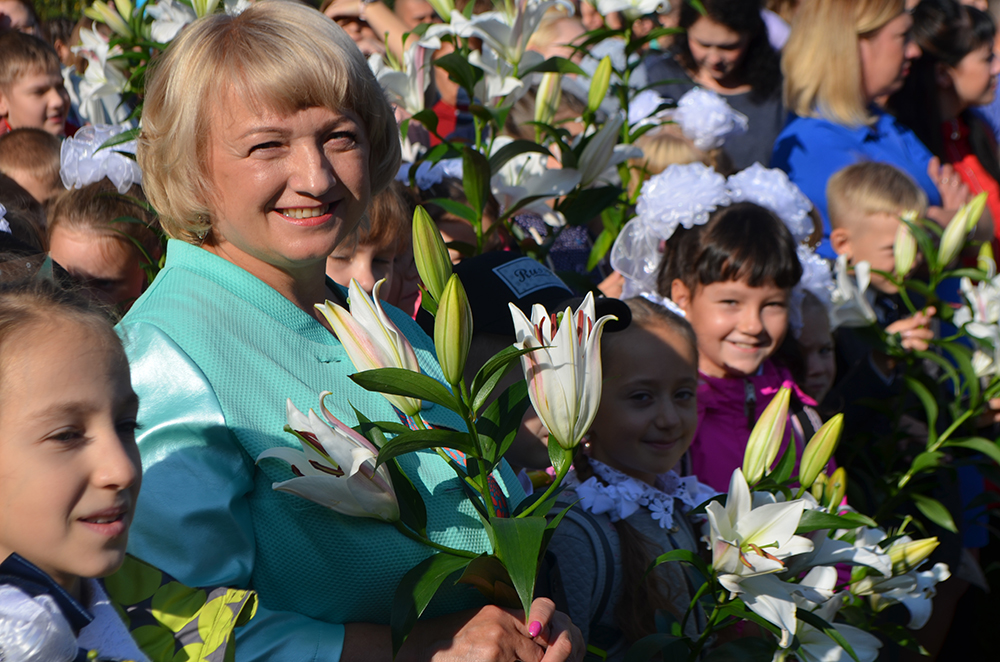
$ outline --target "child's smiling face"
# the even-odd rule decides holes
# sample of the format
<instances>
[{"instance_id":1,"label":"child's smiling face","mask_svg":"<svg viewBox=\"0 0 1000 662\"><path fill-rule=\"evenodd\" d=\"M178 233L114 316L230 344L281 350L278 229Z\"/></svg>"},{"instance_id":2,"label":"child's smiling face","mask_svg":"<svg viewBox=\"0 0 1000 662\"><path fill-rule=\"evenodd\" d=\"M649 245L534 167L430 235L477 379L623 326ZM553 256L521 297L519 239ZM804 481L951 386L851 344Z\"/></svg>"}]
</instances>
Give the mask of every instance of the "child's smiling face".
<instances>
[{"instance_id":1,"label":"child's smiling face","mask_svg":"<svg viewBox=\"0 0 1000 662\"><path fill-rule=\"evenodd\" d=\"M142 474L134 436L138 403L130 383L128 367L122 350L104 332L85 322L57 314L52 323L29 324L6 337L0 391L0 560L14 551L38 566L71 592L78 593L79 577L101 577L118 569L123 559Z\"/></svg>"},{"instance_id":2,"label":"child's smiling face","mask_svg":"<svg viewBox=\"0 0 1000 662\"><path fill-rule=\"evenodd\" d=\"M672 470L691 444L697 425L697 409L696 402L697 374L695 352L688 339L665 323L655 322L645 326L632 325L618 334L602 353L604 380L600 405L589 435L592 458L652 485L657 475Z\"/></svg>"},{"instance_id":3,"label":"child's smiling face","mask_svg":"<svg viewBox=\"0 0 1000 662\"><path fill-rule=\"evenodd\" d=\"M781 343L787 330L789 290L770 283L755 288L743 281L726 281L697 286L693 293L679 280L674 280L671 299L683 309L698 338L699 370L710 377L742 377L755 374L764 361L772 355Z\"/></svg>"}]
</instances>

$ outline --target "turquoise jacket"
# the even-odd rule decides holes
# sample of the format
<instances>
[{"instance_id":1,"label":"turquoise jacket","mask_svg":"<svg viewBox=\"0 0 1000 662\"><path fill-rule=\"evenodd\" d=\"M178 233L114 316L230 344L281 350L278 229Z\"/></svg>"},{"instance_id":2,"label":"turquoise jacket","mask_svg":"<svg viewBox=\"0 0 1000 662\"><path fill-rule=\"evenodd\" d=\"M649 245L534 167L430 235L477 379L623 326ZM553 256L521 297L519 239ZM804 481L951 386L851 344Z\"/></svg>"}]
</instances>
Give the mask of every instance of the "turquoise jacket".
<instances>
[{"instance_id":1,"label":"turquoise jacket","mask_svg":"<svg viewBox=\"0 0 1000 662\"><path fill-rule=\"evenodd\" d=\"M250 273L198 247L174 240L169 242L165 268L119 324L140 402L138 443L143 462L143 483L128 550L190 586L251 588L259 593L259 610L251 622L237 631L237 660L299 661L340 659L345 622L387 623L395 587L405 572L429 555L430 549L401 535L390 525L371 519L344 516L298 497L271 489L272 483L293 478L287 463L269 459L255 466L256 456L274 446L298 447L298 442L283 430L287 397L302 412L317 408L320 391L334 392L326 401L334 415L350 425L357 424L352 405L374 420L399 420L383 396L362 390L346 377L356 371L338 339L314 319ZM399 462L421 492L428 509L428 534L439 543L474 551L488 551L488 538L451 468L434 453L404 455ZM387 313L413 344L423 372L442 381L431 340L404 313L387 306ZM448 613L481 604L478 592L463 584L438 594L427 615ZM443 408L425 402L424 419L457 428L459 419ZM524 496L519 484L506 464L497 477L514 504Z\"/></svg>"}]
</instances>

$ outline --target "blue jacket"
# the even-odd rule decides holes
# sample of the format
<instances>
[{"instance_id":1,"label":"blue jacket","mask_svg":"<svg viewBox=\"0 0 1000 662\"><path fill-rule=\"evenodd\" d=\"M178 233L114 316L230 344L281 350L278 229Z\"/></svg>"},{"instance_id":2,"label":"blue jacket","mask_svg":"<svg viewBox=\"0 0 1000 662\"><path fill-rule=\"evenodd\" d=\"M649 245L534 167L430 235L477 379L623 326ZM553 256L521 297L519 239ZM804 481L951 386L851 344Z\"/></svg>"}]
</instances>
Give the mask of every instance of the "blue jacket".
<instances>
[{"instance_id":1,"label":"blue jacket","mask_svg":"<svg viewBox=\"0 0 1000 662\"><path fill-rule=\"evenodd\" d=\"M131 366L133 385L140 398L138 442L143 464L143 483L129 545L130 552L191 586L225 586L255 589L259 595L259 612L237 635L237 660L302 661L340 659L345 622L388 623L394 591L402 575L430 554L430 549L403 536L391 526L371 519L343 516L298 497L271 489L272 483L294 477L287 464L276 460L254 461L263 450L277 446L298 447L298 442L284 431L286 397L301 411L317 408L320 391L334 391L327 403L333 414L351 426L357 423L352 405L374 420L399 420L381 395L362 390L346 377L355 371L342 345L325 327L250 273L198 247L171 240L164 269L119 325ZM423 495L428 509L428 533L437 542L474 551L488 550L487 536L451 468L435 454L426 452L403 456L399 462ZM389 316L412 342L424 373L442 380L431 342L404 313L387 306ZM428 615L447 613L482 604L478 592L465 585L441 592L428 609ZM458 428L459 419L442 408L425 402L424 419ZM499 479L515 504L524 494L506 464Z\"/></svg>"},{"instance_id":2,"label":"blue jacket","mask_svg":"<svg viewBox=\"0 0 1000 662\"><path fill-rule=\"evenodd\" d=\"M786 125L776 140L770 166L782 169L813 203L822 217L824 227L823 240L816 252L829 259L836 259L829 242L830 224L827 209L826 188L829 178L841 169L859 161L872 161L888 163L907 173L927 194L929 206L941 205L940 193L926 171L932 155L912 131L885 112L875 109L876 122L872 126L849 127L837 124L825 119L802 117L790 113Z\"/></svg>"}]
</instances>

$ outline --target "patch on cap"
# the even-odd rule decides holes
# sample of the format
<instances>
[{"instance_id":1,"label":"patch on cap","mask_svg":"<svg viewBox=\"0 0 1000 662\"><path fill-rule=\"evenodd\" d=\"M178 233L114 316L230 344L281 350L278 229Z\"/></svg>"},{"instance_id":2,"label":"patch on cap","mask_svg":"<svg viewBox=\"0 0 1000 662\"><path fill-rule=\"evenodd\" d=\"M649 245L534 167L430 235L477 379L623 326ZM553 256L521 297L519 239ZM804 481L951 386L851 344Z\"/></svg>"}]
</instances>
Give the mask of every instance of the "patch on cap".
<instances>
[{"instance_id":1,"label":"patch on cap","mask_svg":"<svg viewBox=\"0 0 1000 662\"><path fill-rule=\"evenodd\" d=\"M569 287L551 271L530 257L521 257L491 269L508 287L515 297L519 299L539 290L551 287L558 287L572 293Z\"/></svg>"}]
</instances>

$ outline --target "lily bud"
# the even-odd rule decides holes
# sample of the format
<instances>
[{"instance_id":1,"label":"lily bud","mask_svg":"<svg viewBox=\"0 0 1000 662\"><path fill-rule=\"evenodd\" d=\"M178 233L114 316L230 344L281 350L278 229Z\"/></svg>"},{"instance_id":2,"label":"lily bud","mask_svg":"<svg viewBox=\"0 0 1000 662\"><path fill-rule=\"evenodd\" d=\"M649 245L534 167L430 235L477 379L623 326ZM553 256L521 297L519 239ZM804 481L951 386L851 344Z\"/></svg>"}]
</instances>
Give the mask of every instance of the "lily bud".
<instances>
[{"instance_id":1,"label":"lily bud","mask_svg":"<svg viewBox=\"0 0 1000 662\"><path fill-rule=\"evenodd\" d=\"M893 575L901 575L917 568L936 548L940 544L936 536L913 541L897 542L887 550L892 566Z\"/></svg>"},{"instance_id":2,"label":"lily bud","mask_svg":"<svg viewBox=\"0 0 1000 662\"><path fill-rule=\"evenodd\" d=\"M607 168L612 156L619 136L619 132L624 122L624 117L619 113L607 120L603 127L592 137L583 150L579 159L578 168L581 174L581 186L585 187L591 183Z\"/></svg>"},{"instance_id":3,"label":"lily bud","mask_svg":"<svg viewBox=\"0 0 1000 662\"><path fill-rule=\"evenodd\" d=\"M973 203L977 202L973 200L960 208L946 227L942 235L938 252L938 262L941 268L952 262L958 255L965 243L969 234L978 220L978 216L970 222Z\"/></svg>"},{"instance_id":4,"label":"lily bud","mask_svg":"<svg viewBox=\"0 0 1000 662\"><path fill-rule=\"evenodd\" d=\"M413 218L413 242L414 260L422 282L435 301L439 302L446 284L452 273L452 266L447 247L436 225L421 205L416 207Z\"/></svg>"},{"instance_id":5,"label":"lily bud","mask_svg":"<svg viewBox=\"0 0 1000 662\"><path fill-rule=\"evenodd\" d=\"M799 481L802 486L807 488L812 485L831 457L839 441L843 425L843 414L837 414L824 424L816 433L804 449L800 464Z\"/></svg>"},{"instance_id":6,"label":"lily bud","mask_svg":"<svg viewBox=\"0 0 1000 662\"><path fill-rule=\"evenodd\" d=\"M561 74L551 72L543 74L536 95L534 121L551 125L561 101Z\"/></svg>"},{"instance_id":7,"label":"lily bud","mask_svg":"<svg viewBox=\"0 0 1000 662\"><path fill-rule=\"evenodd\" d=\"M987 241L982 244L977 259L977 267L986 273L988 279L992 279L996 273L996 264L991 242Z\"/></svg>"},{"instance_id":8,"label":"lily bud","mask_svg":"<svg viewBox=\"0 0 1000 662\"><path fill-rule=\"evenodd\" d=\"M455 9L454 0L429 0L432 7L445 23L450 23L452 11Z\"/></svg>"},{"instance_id":9,"label":"lily bud","mask_svg":"<svg viewBox=\"0 0 1000 662\"><path fill-rule=\"evenodd\" d=\"M472 311L465 291L461 281L457 275L452 274L445 287L440 299L434 325L434 342L440 366L447 382L453 386L461 382L471 344L473 326Z\"/></svg>"},{"instance_id":10,"label":"lily bud","mask_svg":"<svg viewBox=\"0 0 1000 662\"><path fill-rule=\"evenodd\" d=\"M846 493L847 479L846 471L843 467L839 467L832 475L826 483L824 490L824 504L828 509L833 510L841 504Z\"/></svg>"},{"instance_id":11,"label":"lily bud","mask_svg":"<svg viewBox=\"0 0 1000 662\"><path fill-rule=\"evenodd\" d=\"M971 233L975 228L979 221L986 207L987 199L987 193L983 192L974 197L967 205L969 209L967 221L967 232Z\"/></svg>"},{"instance_id":12,"label":"lily bud","mask_svg":"<svg viewBox=\"0 0 1000 662\"><path fill-rule=\"evenodd\" d=\"M765 409L752 430L746 447L742 469L748 483L752 485L758 482L770 468L777 456L785 432L791 389L783 386Z\"/></svg>"},{"instance_id":13,"label":"lily bud","mask_svg":"<svg viewBox=\"0 0 1000 662\"><path fill-rule=\"evenodd\" d=\"M91 6L84 9L84 15L98 22L106 24L110 28L116 33L124 37L130 38L134 36L131 28L126 21L117 11L101 0L95 0Z\"/></svg>"},{"instance_id":14,"label":"lily bud","mask_svg":"<svg viewBox=\"0 0 1000 662\"><path fill-rule=\"evenodd\" d=\"M896 234L893 247L896 274L901 278L905 277L911 270L916 259L917 247L917 242L910 227L904 222L900 222ZM903 215L904 220L912 222L916 221L916 213L908 212Z\"/></svg>"},{"instance_id":15,"label":"lily bud","mask_svg":"<svg viewBox=\"0 0 1000 662\"><path fill-rule=\"evenodd\" d=\"M612 69L612 64L610 56L605 56L600 62L596 70L591 79L591 84L588 95L588 110L592 112L596 111L606 97L609 89Z\"/></svg>"},{"instance_id":16,"label":"lily bud","mask_svg":"<svg viewBox=\"0 0 1000 662\"><path fill-rule=\"evenodd\" d=\"M811 487L811 493L818 503L821 501L824 493L825 487L829 479L825 472L821 472L816 478Z\"/></svg>"}]
</instances>

